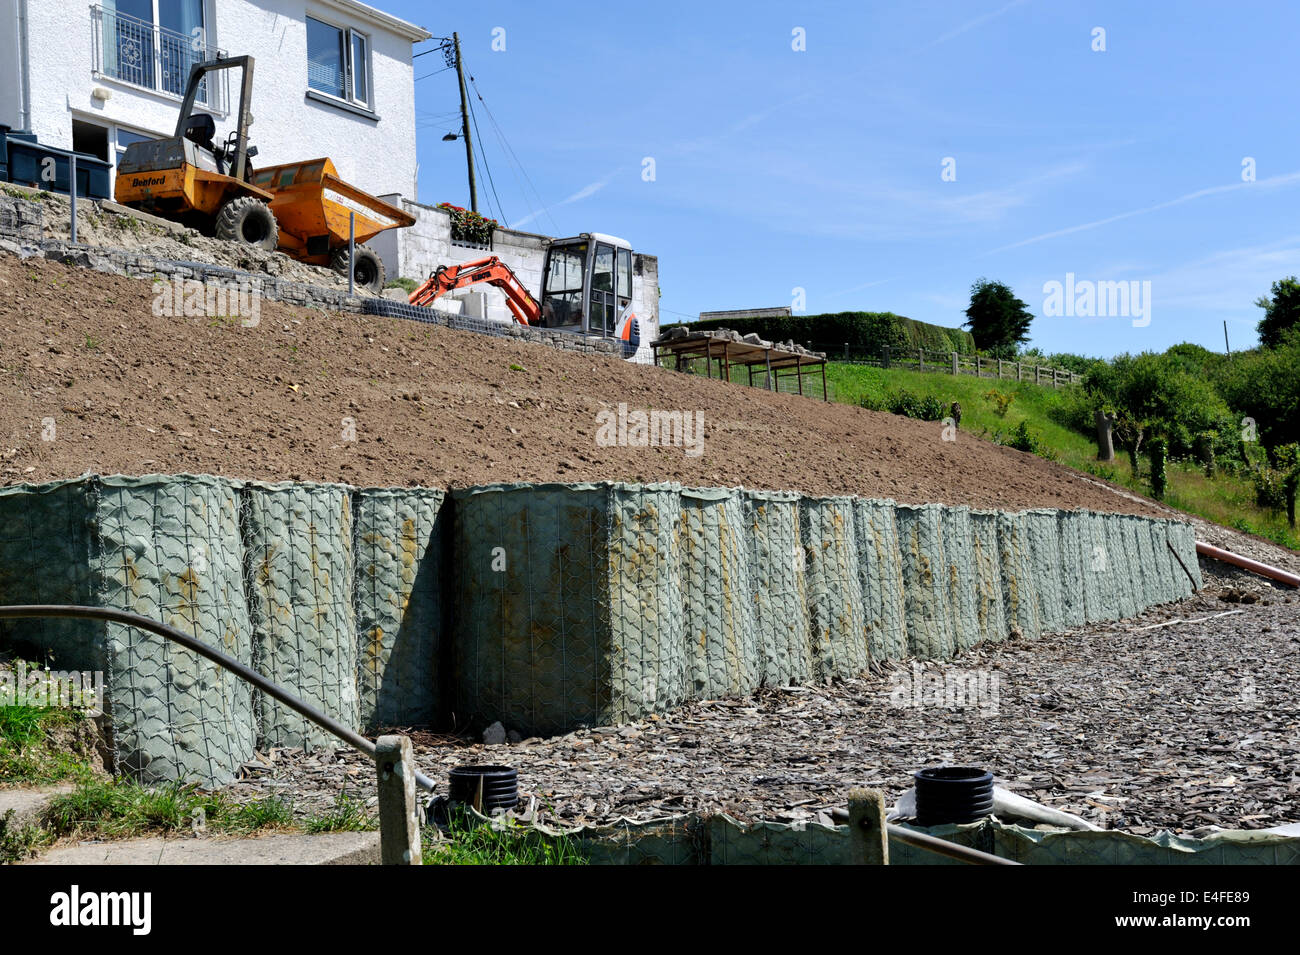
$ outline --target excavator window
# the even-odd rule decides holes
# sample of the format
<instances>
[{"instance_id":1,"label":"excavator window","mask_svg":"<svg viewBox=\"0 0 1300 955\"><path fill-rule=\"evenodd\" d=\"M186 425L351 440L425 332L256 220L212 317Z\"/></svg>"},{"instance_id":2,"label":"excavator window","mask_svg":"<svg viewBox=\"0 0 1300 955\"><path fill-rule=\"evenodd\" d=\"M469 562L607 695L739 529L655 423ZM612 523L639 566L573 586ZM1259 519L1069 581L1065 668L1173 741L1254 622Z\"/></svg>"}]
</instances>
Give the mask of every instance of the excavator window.
<instances>
[{"instance_id":1,"label":"excavator window","mask_svg":"<svg viewBox=\"0 0 1300 955\"><path fill-rule=\"evenodd\" d=\"M606 335L613 332L616 319L614 296L615 286L615 252L614 247L597 243L592 276L592 288L589 312L589 333L597 335Z\"/></svg>"},{"instance_id":2,"label":"excavator window","mask_svg":"<svg viewBox=\"0 0 1300 955\"><path fill-rule=\"evenodd\" d=\"M619 249L617 253L618 257L617 278L617 292L619 309L620 313L630 304L632 292L632 254L630 249Z\"/></svg>"},{"instance_id":3,"label":"excavator window","mask_svg":"<svg viewBox=\"0 0 1300 955\"><path fill-rule=\"evenodd\" d=\"M544 324L550 327L565 326L580 326L583 318L583 283L587 247L585 243L578 245L553 247L550 251L543 295L543 314Z\"/></svg>"}]
</instances>

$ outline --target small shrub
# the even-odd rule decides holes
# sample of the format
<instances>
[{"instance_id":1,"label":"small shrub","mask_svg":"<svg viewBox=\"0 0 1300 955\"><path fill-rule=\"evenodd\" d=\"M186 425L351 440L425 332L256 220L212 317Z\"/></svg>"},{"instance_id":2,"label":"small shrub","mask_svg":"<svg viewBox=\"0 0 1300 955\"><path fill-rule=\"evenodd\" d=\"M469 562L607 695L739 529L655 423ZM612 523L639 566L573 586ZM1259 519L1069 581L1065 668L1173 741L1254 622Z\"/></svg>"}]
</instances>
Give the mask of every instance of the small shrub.
<instances>
[{"instance_id":1,"label":"small shrub","mask_svg":"<svg viewBox=\"0 0 1300 955\"><path fill-rule=\"evenodd\" d=\"M919 396L905 389L899 389L886 397L886 409L891 413L925 421L939 421L945 416L946 408L941 400L932 396Z\"/></svg>"},{"instance_id":2,"label":"small shrub","mask_svg":"<svg viewBox=\"0 0 1300 955\"><path fill-rule=\"evenodd\" d=\"M1037 435L1030 431L1027 420L1022 420L1013 432L1007 445L1022 452L1037 454L1041 446Z\"/></svg>"},{"instance_id":3,"label":"small shrub","mask_svg":"<svg viewBox=\"0 0 1300 955\"><path fill-rule=\"evenodd\" d=\"M1010 406L1015 399L1015 393L1005 393L1001 392L996 389L991 389L984 394L985 398L991 401L994 405L995 414L1000 418L1005 418Z\"/></svg>"},{"instance_id":4,"label":"small shrub","mask_svg":"<svg viewBox=\"0 0 1300 955\"><path fill-rule=\"evenodd\" d=\"M1251 476L1255 492L1255 502L1258 507L1275 512L1283 508L1286 502L1282 472L1270 467L1262 467L1253 471Z\"/></svg>"}]
</instances>

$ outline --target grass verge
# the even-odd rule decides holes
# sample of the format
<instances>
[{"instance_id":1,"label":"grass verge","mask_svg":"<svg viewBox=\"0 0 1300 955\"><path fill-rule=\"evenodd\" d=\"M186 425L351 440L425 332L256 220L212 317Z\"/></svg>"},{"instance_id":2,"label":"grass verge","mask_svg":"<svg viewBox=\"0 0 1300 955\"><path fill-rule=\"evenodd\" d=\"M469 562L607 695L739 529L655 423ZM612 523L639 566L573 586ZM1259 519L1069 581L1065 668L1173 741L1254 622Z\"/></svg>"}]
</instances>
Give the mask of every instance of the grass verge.
<instances>
[{"instance_id":1,"label":"grass verge","mask_svg":"<svg viewBox=\"0 0 1300 955\"><path fill-rule=\"evenodd\" d=\"M453 814L446 832L427 826L423 834L423 859L425 865L586 865L587 861L573 841L562 835L552 838L512 820L485 822L458 811Z\"/></svg>"},{"instance_id":2,"label":"grass verge","mask_svg":"<svg viewBox=\"0 0 1300 955\"><path fill-rule=\"evenodd\" d=\"M904 390L923 398L934 398L946 407L956 400L962 406L961 432L1009 445L1022 424L1033 435L1043 455L1059 463L1150 497L1149 464L1144 460L1142 474L1135 476L1125 455L1119 452L1115 461L1103 464L1096 460L1097 446L1092 438L1057 422L1053 414L1067 398L1067 390L1020 382L837 363L828 363L827 374L836 401L882 408L891 394ZM1212 479L1192 462L1171 461L1167 467L1168 484L1164 504L1216 523L1265 538L1292 550L1300 550L1300 534L1288 525L1283 514L1258 507L1251 479L1222 467ZM1002 400L989 395L996 391Z\"/></svg>"}]
</instances>

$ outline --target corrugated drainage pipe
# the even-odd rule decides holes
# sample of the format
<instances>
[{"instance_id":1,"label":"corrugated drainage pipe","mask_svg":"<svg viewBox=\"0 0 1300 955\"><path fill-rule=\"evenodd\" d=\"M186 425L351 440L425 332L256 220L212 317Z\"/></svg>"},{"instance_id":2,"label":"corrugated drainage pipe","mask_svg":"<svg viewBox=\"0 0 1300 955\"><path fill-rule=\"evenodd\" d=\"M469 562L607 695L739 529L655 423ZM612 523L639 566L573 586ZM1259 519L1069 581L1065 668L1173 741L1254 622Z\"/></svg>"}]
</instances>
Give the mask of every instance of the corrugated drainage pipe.
<instances>
[{"instance_id":1,"label":"corrugated drainage pipe","mask_svg":"<svg viewBox=\"0 0 1300 955\"><path fill-rule=\"evenodd\" d=\"M1228 551L1200 541L1196 541L1196 552L1200 555L1228 563L1241 568L1300 589L1300 576L1241 556Z\"/></svg>"}]
</instances>

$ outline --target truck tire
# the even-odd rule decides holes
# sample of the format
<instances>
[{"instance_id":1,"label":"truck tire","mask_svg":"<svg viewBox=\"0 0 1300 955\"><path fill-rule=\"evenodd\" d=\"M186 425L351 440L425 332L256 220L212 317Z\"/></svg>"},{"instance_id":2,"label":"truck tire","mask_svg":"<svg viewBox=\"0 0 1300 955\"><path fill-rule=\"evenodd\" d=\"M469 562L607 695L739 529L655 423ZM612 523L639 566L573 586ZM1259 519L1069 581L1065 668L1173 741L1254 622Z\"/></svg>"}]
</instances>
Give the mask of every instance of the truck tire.
<instances>
[{"instance_id":1,"label":"truck tire","mask_svg":"<svg viewBox=\"0 0 1300 955\"><path fill-rule=\"evenodd\" d=\"M381 258L368 245L356 245L353 277L355 286L377 295L382 293L386 278L385 269ZM334 252L332 258L332 268L346 277L348 270L348 248L344 246Z\"/></svg>"},{"instance_id":2,"label":"truck tire","mask_svg":"<svg viewBox=\"0 0 1300 955\"><path fill-rule=\"evenodd\" d=\"M245 196L229 200L219 211L215 221L215 237L228 241L237 242L272 252L278 246L278 225L274 215L267 204L253 197Z\"/></svg>"}]
</instances>

